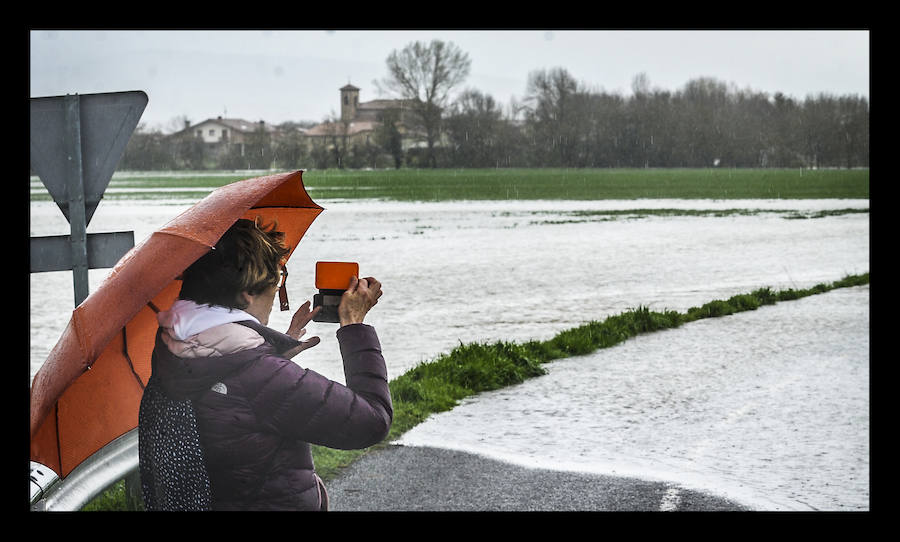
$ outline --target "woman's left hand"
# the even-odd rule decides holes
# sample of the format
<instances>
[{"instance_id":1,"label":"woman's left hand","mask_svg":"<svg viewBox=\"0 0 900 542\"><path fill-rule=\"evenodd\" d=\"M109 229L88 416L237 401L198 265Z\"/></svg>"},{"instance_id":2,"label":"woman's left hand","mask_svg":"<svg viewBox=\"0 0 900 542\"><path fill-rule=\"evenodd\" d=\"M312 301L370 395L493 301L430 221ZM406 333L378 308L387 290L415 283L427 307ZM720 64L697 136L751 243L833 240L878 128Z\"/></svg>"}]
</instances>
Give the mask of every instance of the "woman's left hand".
<instances>
[{"instance_id":1,"label":"woman's left hand","mask_svg":"<svg viewBox=\"0 0 900 542\"><path fill-rule=\"evenodd\" d=\"M298 340L306 333L305 327L321 309L320 307L310 310L311 301L306 301L294 314L286 334ZM290 359L298 354L302 351L317 345L320 341L319 336L314 336L305 341L301 341L300 345L282 354L285 358Z\"/></svg>"}]
</instances>

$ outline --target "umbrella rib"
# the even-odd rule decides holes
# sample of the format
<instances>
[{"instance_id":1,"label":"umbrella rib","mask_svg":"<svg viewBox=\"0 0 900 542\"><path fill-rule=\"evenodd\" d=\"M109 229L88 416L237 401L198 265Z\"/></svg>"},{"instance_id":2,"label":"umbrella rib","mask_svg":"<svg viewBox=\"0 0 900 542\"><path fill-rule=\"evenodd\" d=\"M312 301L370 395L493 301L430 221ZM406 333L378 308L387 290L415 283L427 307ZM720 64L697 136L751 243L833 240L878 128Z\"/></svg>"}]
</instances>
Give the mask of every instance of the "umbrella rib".
<instances>
[{"instance_id":1,"label":"umbrella rib","mask_svg":"<svg viewBox=\"0 0 900 542\"><path fill-rule=\"evenodd\" d=\"M59 407L58 402L53 406L53 414L56 421L55 425L56 435L56 439L57 464L59 465L60 473L58 474L62 474L62 456L61 441L59 431L60 424L59 413Z\"/></svg>"},{"instance_id":2,"label":"umbrella rib","mask_svg":"<svg viewBox=\"0 0 900 542\"><path fill-rule=\"evenodd\" d=\"M215 243L211 245L207 241L196 236L192 235L180 230L168 229L160 229L157 233L165 234L183 238L192 241L199 243L207 247L212 247Z\"/></svg>"},{"instance_id":3,"label":"umbrella rib","mask_svg":"<svg viewBox=\"0 0 900 542\"><path fill-rule=\"evenodd\" d=\"M123 338L123 353L125 357L128 362L129 367L133 375L140 386L143 391L145 386L140 377L137 373L134 368L133 363L128 352L127 341L127 328L123 328L122 332Z\"/></svg>"}]
</instances>

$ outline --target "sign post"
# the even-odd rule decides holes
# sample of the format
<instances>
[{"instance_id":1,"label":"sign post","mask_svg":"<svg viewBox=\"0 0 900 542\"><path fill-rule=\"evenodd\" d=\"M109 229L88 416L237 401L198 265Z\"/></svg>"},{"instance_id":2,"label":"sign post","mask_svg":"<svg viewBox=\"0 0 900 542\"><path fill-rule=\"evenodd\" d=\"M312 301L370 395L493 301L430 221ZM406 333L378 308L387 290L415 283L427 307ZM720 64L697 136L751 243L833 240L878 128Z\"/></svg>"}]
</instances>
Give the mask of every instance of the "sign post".
<instances>
[{"instance_id":1,"label":"sign post","mask_svg":"<svg viewBox=\"0 0 900 542\"><path fill-rule=\"evenodd\" d=\"M85 211L81 143L80 102L78 95L66 95L64 99L64 136L66 160L65 167L67 186L68 219L71 231L70 239L75 301L77 307L89 294L86 237L87 221Z\"/></svg>"},{"instance_id":2,"label":"sign post","mask_svg":"<svg viewBox=\"0 0 900 542\"><path fill-rule=\"evenodd\" d=\"M70 236L31 237L31 254L30 269L32 273L72 269L76 307L89 295L88 269L111 267L134 245L133 232L87 234L86 229L148 101L146 94L141 91L34 98L30 99L30 158L32 170L36 172L70 224Z\"/></svg>"}]
</instances>

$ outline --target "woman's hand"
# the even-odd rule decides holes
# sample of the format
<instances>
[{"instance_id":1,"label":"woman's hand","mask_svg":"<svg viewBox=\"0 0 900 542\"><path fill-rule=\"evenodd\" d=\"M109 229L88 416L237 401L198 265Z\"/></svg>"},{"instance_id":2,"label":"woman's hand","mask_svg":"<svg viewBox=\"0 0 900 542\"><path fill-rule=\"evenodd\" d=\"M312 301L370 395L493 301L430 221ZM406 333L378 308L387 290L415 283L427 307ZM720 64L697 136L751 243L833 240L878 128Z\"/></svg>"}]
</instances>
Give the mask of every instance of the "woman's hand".
<instances>
[{"instance_id":1,"label":"woman's hand","mask_svg":"<svg viewBox=\"0 0 900 542\"><path fill-rule=\"evenodd\" d=\"M360 279L354 276L351 280L349 287L344 293L338 308L338 313L341 327L356 323L362 323L367 313L378 301L382 294L381 283L372 277L368 277Z\"/></svg>"},{"instance_id":2,"label":"woman's hand","mask_svg":"<svg viewBox=\"0 0 900 542\"><path fill-rule=\"evenodd\" d=\"M322 308L320 307L310 310L311 301L306 301L294 314L286 334L298 340L306 333L305 327ZM317 335L305 341L301 341L300 345L282 354L286 359L291 359L302 351L316 345L321 341Z\"/></svg>"}]
</instances>

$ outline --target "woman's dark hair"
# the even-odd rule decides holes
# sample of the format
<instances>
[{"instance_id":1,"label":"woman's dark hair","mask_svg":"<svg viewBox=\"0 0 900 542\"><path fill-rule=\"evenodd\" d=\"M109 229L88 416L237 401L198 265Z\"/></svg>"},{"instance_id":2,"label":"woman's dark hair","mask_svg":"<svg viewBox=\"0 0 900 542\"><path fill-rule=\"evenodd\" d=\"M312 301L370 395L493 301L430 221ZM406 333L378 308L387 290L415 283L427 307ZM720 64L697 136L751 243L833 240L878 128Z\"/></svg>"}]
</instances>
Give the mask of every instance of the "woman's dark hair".
<instances>
[{"instance_id":1,"label":"woman's dark hair","mask_svg":"<svg viewBox=\"0 0 900 542\"><path fill-rule=\"evenodd\" d=\"M182 275L183 281L179 298L193 301L199 304L217 305L232 308L245 309L239 294L244 291L256 295L278 283L282 264L289 251L284 245L284 233L276 230L277 225L261 225L261 218L254 220L240 219L226 232L211 250L188 267Z\"/></svg>"}]
</instances>

